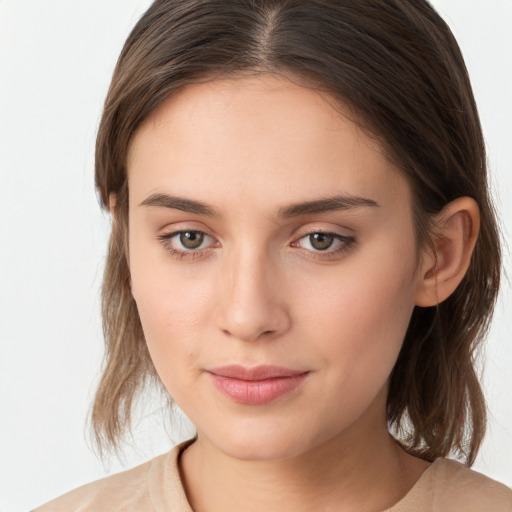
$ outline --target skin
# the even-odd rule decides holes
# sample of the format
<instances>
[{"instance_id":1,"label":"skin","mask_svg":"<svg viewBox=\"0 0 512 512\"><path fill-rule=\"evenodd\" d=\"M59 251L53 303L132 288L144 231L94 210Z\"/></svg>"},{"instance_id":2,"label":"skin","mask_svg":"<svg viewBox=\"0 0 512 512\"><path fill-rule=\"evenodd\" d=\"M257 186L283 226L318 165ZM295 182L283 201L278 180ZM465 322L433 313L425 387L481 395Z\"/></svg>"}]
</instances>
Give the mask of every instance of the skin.
<instances>
[{"instance_id":1,"label":"skin","mask_svg":"<svg viewBox=\"0 0 512 512\"><path fill-rule=\"evenodd\" d=\"M136 300L149 350L158 372L169 393L196 426L199 439L182 454L180 470L189 501L196 512L317 510L376 511L390 507L408 492L429 464L405 453L388 434L385 411L388 381L415 305L431 305L447 297L464 276L478 230L478 207L467 197L451 204L437 219L443 230L436 242L436 253L419 253L415 244L411 190L405 178L384 156L381 148L322 94L274 75L267 74L187 86L167 100L143 123L132 140L128 156L129 202L129 253L132 294ZM265 405L238 404L223 395L213 386L206 369L231 364L252 367L266 363L309 372L298 388ZM333 196L361 197L376 204L283 216L283 211L298 203L321 200ZM215 215L169 207L169 201L155 204L155 194L195 201L207 206ZM198 250L192 251L181 245L179 231L206 233ZM318 250L309 235L320 232L334 233L329 249Z\"/></svg>"}]
</instances>

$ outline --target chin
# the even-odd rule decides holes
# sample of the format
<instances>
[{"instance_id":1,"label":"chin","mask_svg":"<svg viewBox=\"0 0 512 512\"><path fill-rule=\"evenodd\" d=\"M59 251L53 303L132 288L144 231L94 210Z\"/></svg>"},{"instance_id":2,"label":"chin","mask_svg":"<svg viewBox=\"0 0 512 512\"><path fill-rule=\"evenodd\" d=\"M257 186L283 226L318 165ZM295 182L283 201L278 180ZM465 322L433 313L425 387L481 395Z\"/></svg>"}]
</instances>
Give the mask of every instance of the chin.
<instances>
[{"instance_id":1,"label":"chin","mask_svg":"<svg viewBox=\"0 0 512 512\"><path fill-rule=\"evenodd\" d=\"M286 427L278 424L270 425L261 425L254 421L253 425L233 426L227 435L223 434L210 436L210 441L227 456L240 460L255 461L285 460L296 457L318 446L322 441L302 430L298 430L295 425Z\"/></svg>"}]
</instances>

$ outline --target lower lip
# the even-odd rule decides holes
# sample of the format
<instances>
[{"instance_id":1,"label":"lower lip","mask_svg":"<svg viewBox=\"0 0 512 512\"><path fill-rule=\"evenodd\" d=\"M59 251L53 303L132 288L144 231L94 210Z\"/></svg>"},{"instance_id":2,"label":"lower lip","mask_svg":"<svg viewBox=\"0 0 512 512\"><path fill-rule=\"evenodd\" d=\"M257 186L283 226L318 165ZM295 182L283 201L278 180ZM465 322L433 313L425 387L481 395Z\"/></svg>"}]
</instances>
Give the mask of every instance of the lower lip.
<instances>
[{"instance_id":1,"label":"lower lip","mask_svg":"<svg viewBox=\"0 0 512 512\"><path fill-rule=\"evenodd\" d=\"M295 390L304 381L308 374L308 372L301 374L292 376L272 378L260 380L251 381L222 376L210 373L209 374L215 387L223 394L230 399L239 404L252 405L263 405L271 402Z\"/></svg>"}]
</instances>

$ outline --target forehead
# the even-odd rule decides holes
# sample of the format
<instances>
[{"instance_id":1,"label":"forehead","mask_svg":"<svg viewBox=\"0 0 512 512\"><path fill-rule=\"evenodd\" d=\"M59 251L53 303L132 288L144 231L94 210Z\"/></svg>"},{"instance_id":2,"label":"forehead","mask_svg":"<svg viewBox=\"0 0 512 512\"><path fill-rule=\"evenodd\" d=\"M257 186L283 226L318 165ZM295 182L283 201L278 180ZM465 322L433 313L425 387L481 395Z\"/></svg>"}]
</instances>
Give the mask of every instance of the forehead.
<instances>
[{"instance_id":1,"label":"forehead","mask_svg":"<svg viewBox=\"0 0 512 512\"><path fill-rule=\"evenodd\" d=\"M150 193L167 192L202 200L207 196L222 202L235 196L251 201L283 203L336 194L371 196L380 203L401 198L408 202L409 188L401 172L388 161L377 141L367 135L353 119L350 109L339 104L326 94L297 84L281 76L267 74L258 76L219 80L186 86L174 94L154 111L133 136L128 155L128 173L131 197L140 202Z\"/></svg>"}]
</instances>

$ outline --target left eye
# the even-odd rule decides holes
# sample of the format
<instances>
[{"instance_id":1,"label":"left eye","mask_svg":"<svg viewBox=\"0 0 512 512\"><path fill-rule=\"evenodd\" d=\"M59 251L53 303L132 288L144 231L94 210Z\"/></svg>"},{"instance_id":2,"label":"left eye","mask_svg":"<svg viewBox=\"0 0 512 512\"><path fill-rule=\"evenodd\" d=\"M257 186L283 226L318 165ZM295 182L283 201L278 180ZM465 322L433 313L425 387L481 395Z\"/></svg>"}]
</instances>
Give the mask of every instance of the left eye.
<instances>
[{"instance_id":1,"label":"left eye","mask_svg":"<svg viewBox=\"0 0 512 512\"><path fill-rule=\"evenodd\" d=\"M345 237L341 235L333 233L315 232L302 237L298 240L297 245L302 248L316 252L329 251L334 251L350 241L349 237Z\"/></svg>"}]
</instances>

